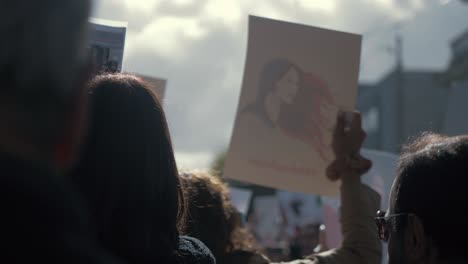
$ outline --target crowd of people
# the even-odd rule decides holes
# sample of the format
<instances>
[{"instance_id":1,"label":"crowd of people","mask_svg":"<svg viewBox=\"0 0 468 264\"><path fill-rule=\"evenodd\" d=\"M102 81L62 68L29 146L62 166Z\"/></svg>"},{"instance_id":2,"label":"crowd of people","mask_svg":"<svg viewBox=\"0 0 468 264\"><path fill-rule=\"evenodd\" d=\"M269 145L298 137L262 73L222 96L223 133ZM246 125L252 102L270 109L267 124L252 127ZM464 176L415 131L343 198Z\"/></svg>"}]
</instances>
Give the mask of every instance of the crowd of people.
<instances>
[{"instance_id":1,"label":"crowd of people","mask_svg":"<svg viewBox=\"0 0 468 264\"><path fill-rule=\"evenodd\" d=\"M165 115L158 98L144 81L132 75L112 74L92 76L93 70L86 52L86 34L90 0L17 0L3 2L0 11L1 26L0 57L0 169L0 206L2 210L0 239L3 243L0 259L5 263L153 263L272 263L256 245L252 236L243 226L238 213L230 201L226 186L220 179L196 172L178 173ZM327 177L333 181L341 181L341 223L344 240L341 247L298 259L290 263L334 264L359 263L378 264L382 257L380 240L388 242L389 262L406 264L429 263L467 263L468 235L464 225L467 219L466 187L468 182L468 136L448 137L426 133L403 149L389 202L389 212L378 212L380 199L377 193L362 183L360 178L373 164L359 154L365 138L359 113L341 113L337 118L332 147L335 158L327 170Z\"/></svg>"}]
</instances>

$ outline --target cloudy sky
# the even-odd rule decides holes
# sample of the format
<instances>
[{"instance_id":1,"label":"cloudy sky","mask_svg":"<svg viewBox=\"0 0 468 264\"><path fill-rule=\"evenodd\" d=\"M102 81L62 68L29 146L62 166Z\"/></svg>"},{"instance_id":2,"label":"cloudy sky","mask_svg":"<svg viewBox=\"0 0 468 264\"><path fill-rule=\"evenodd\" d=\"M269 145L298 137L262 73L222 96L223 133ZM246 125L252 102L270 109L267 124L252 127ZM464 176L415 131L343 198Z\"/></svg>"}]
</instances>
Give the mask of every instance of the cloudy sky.
<instances>
[{"instance_id":1,"label":"cloudy sky","mask_svg":"<svg viewBox=\"0 0 468 264\"><path fill-rule=\"evenodd\" d=\"M106 19L128 21L129 25L125 55L125 70L168 79L168 89L164 103L179 165L186 168L206 168L211 162L213 155L228 147L240 91L247 38L247 19L249 14L356 33L364 35L360 78L362 82L372 82L381 79L394 65L394 56L391 52L396 32L404 36L404 66L409 69L444 69L450 57L449 42L468 28L468 5L455 0L246 0L95 0L94 17Z\"/></svg>"}]
</instances>

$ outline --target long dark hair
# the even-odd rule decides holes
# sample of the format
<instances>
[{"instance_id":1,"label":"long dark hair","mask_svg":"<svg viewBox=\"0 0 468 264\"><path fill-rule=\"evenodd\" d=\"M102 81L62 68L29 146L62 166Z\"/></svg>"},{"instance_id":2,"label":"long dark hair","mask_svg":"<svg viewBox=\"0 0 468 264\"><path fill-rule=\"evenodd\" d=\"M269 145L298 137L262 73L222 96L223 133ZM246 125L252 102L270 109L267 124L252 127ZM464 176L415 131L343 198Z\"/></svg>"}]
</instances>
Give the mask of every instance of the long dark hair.
<instances>
[{"instance_id":1,"label":"long dark hair","mask_svg":"<svg viewBox=\"0 0 468 264\"><path fill-rule=\"evenodd\" d=\"M164 261L171 261L176 257L179 238L178 225L183 225L184 200L166 120L160 101L148 85L138 78L130 75L98 75L90 84L91 119L89 133L82 157L73 178L87 199L97 225L100 242L112 252L130 263L154 263Z\"/></svg>"},{"instance_id":2,"label":"long dark hair","mask_svg":"<svg viewBox=\"0 0 468 264\"><path fill-rule=\"evenodd\" d=\"M256 101L258 103L263 103L267 95L275 89L276 89L276 83L283 78L288 71L292 69L296 70L301 78L302 71L299 67L290 61L286 59L282 58L277 58L279 59L274 59L268 62L264 67L260 75L258 95Z\"/></svg>"}]
</instances>

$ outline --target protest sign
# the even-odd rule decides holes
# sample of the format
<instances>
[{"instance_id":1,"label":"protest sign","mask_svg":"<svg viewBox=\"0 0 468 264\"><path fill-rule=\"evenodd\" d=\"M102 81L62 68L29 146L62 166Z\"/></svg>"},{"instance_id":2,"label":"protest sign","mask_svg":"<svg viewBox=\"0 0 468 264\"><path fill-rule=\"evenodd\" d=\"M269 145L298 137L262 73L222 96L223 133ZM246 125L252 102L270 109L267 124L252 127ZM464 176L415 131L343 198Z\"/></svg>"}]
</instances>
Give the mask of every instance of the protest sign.
<instances>
[{"instance_id":1,"label":"protest sign","mask_svg":"<svg viewBox=\"0 0 468 264\"><path fill-rule=\"evenodd\" d=\"M224 170L224 177L290 191L303 192L326 195L337 195L338 185L327 180L325 176L325 169L334 158L330 148L332 132L335 124L338 110L354 110L360 58L361 37L357 35L251 16L249 20L249 37L243 84L234 128Z\"/></svg>"},{"instance_id":2,"label":"protest sign","mask_svg":"<svg viewBox=\"0 0 468 264\"><path fill-rule=\"evenodd\" d=\"M90 26L90 35L88 47L89 49L91 61L95 67L97 73L104 72L108 72L112 73L121 72L123 68L123 63L125 43L127 28L127 22L122 22L91 18L89 22Z\"/></svg>"},{"instance_id":3,"label":"protest sign","mask_svg":"<svg viewBox=\"0 0 468 264\"><path fill-rule=\"evenodd\" d=\"M233 187L229 187L231 201L234 206L239 212L245 216L248 212L251 199L252 195L252 191L251 190Z\"/></svg>"},{"instance_id":4,"label":"protest sign","mask_svg":"<svg viewBox=\"0 0 468 264\"><path fill-rule=\"evenodd\" d=\"M249 222L252 231L257 240L262 246L267 247L277 247L279 243L280 243L284 236L282 232L283 228L283 218L280 209L279 202L276 196L257 196L253 202L253 215L250 217Z\"/></svg>"},{"instance_id":5,"label":"protest sign","mask_svg":"<svg viewBox=\"0 0 468 264\"><path fill-rule=\"evenodd\" d=\"M310 225L316 225L318 226L323 223L323 215L321 201L321 197L316 195L311 195L303 193L299 193L280 191L276 193L285 218L285 224L287 228L287 232L289 236L293 236L298 228L304 228Z\"/></svg>"}]
</instances>

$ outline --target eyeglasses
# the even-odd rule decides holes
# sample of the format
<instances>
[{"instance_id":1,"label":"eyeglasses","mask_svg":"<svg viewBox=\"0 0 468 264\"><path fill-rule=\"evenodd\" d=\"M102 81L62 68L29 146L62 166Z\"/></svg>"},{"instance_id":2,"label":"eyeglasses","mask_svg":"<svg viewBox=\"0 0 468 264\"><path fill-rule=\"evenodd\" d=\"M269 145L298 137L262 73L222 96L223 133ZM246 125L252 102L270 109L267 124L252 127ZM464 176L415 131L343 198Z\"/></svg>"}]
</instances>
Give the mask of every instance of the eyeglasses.
<instances>
[{"instance_id":1,"label":"eyeglasses","mask_svg":"<svg viewBox=\"0 0 468 264\"><path fill-rule=\"evenodd\" d=\"M415 216L415 214L407 213L402 213L396 214L388 215L387 216L385 211L379 211L378 210L376 218L375 216L375 222L377 227L379 239L385 242L388 242L392 227L394 226L389 223L390 219L403 216L410 217Z\"/></svg>"}]
</instances>

